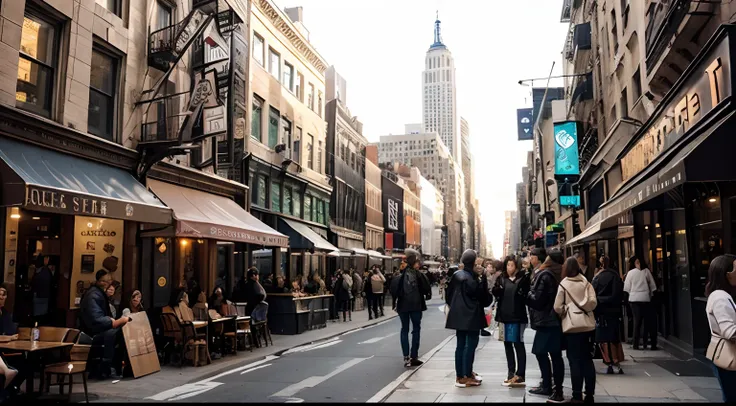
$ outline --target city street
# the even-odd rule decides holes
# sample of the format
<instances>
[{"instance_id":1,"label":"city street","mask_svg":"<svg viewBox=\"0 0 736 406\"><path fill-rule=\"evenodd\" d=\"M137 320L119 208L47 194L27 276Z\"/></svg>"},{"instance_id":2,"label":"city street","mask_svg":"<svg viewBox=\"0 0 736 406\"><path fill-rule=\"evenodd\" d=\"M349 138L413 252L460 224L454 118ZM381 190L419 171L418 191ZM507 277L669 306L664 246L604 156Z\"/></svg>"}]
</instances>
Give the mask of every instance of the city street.
<instances>
[{"instance_id":1,"label":"city street","mask_svg":"<svg viewBox=\"0 0 736 406\"><path fill-rule=\"evenodd\" d=\"M261 402L265 401L282 402L366 402L380 391L407 371L403 365L399 340L400 321L397 317L366 328L349 332L325 341L290 349L279 356L270 356L263 360L237 367L201 381L166 390L147 399L156 401L221 402ZM443 303L436 298L429 302L422 323L420 357L429 352L451 336L453 332L444 328L444 314L440 309ZM385 313L391 312L389 305Z\"/></svg>"}]
</instances>

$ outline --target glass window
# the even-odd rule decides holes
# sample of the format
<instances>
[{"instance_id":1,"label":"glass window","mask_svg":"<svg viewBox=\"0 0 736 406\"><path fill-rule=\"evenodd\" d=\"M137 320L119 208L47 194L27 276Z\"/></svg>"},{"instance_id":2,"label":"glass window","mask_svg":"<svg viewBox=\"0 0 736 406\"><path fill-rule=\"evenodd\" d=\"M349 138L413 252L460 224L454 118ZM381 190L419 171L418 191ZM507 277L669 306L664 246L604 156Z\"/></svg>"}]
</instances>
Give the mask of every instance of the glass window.
<instances>
[{"instance_id":1,"label":"glass window","mask_svg":"<svg viewBox=\"0 0 736 406\"><path fill-rule=\"evenodd\" d=\"M294 90L294 67L290 64L286 62L284 64L285 70L284 68L283 79L283 85L288 89L293 92Z\"/></svg>"},{"instance_id":2,"label":"glass window","mask_svg":"<svg viewBox=\"0 0 736 406\"><path fill-rule=\"evenodd\" d=\"M315 88L313 84L309 83L308 94L307 104L310 109L314 111L314 96Z\"/></svg>"},{"instance_id":3,"label":"glass window","mask_svg":"<svg viewBox=\"0 0 736 406\"><path fill-rule=\"evenodd\" d=\"M316 214L316 218L318 223L324 223L324 210L323 201L319 199L315 199L316 201L316 209L317 213Z\"/></svg>"},{"instance_id":4,"label":"glass window","mask_svg":"<svg viewBox=\"0 0 736 406\"><path fill-rule=\"evenodd\" d=\"M256 200L256 204L261 207L266 207L266 203L267 187L268 182L265 175L258 175L258 181L256 191L257 198Z\"/></svg>"},{"instance_id":5,"label":"glass window","mask_svg":"<svg viewBox=\"0 0 736 406\"><path fill-rule=\"evenodd\" d=\"M311 208L311 217L312 221L319 222L318 217L318 210L317 205L318 207L320 200L313 196L310 198L312 199Z\"/></svg>"},{"instance_id":6,"label":"glass window","mask_svg":"<svg viewBox=\"0 0 736 406\"><path fill-rule=\"evenodd\" d=\"M308 134L307 153L307 167L310 169L314 169L313 164L313 148L314 138L313 136Z\"/></svg>"},{"instance_id":7,"label":"glass window","mask_svg":"<svg viewBox=\"0 0 736 406\"><path fill-rule=\"evenodd\" d=\"M167 27L172 25L172 8L168 5L160 1L157 1L157 6L156 23L155 30L159 30Z\"/></svg>"},{"instance_id":8,"label":"glass window","mask_svg":"<svg viewBox=\"0 0 736 406\"><path fill-rule=\"evenodd\" d=\"M310 221L312 220L312 199L311 195L305 195L304 200L304 219Z\"/></svg>"},{"instance_id":9,"label":"glass window","mask_svg":"<svg viewBox=\"0 0 736 406\"><path fill-rule=\"evenodd\" d=\"M264 66L264 41L262 37L254 33L253 46L253 58L259 65Z\"/></svg>"},{"instance_id":10,"label":"glass window","mask_svg":"<svg viewBox=\"0 0 736 406\"><path fill-rule=\"evenodd\" d=\"M282 134L282 138L279 142L285 144L288 149L291 145L292 135L292 123L286 117L281 117Z\"/></svg>"},{"instance_id":11,"label":"glass window","mask_svg":"<svg viewBox=\"0 0 736 406\"><path fill-rule=\"evenodd\" d=\"M280 55L275 51L271 48L269 48L269 71L278 81L280 78L280 74L281 66Z\"/></svg>"},{"instance_id":12,"label":"glass window","mask_svg":"<svg viewBox=\"0 0 736 406\"><path fill-rule=\"evenodd\" d=\"M56 57L57 41L56 28L51 24L33 15L25 14L21 35L20 54L18 67L16 97L16 106L20 108L45 117L50 118L51 114L56 65Z\"/></svg>"},{"instance_id":13,"label":"glass window","mask_svg":"<svg viewBox=\"0 0 736 406\"><path fill-rule=\"evenodd\" d=\"M120 10L118 4L119 4L119 0L96 0L96 3L103 7L114 14L120 16Z\"/></svg>"},{"instance_id":14,"label":"glass window","mask_svg":"<svg viewBox=\"0 0 736 406\"><path fill-rule=\"evenodd\" d=\"M323 169L322 164L322 141L320 140L318 141L317 158L317 171L321 173L322 173Z\"/></svg>"},{"instance_id":15,"label":"glass window","mask_svg":"<svg viewBox=\"0 0 736 406\"><path fill-rule=\"evenodd\" d=\"M330 203L329 201L325 201L324 203L325 205L325 209L324 224L327 225L328 225L329 221L329 217Z\"/></svg>"},{"instance_id":16,"label":"glass window","mask_svg":"<svg viewBox=\"0 0 736 406\"><path fill-rule=\"evenodd\" d=\"M114 141L115 101L115 96L117 84L117 60L114 58L97 50L93 49L91 63L90 89L88 115L88 132L99 137L112 141Z\"/></svg>"},{"instance_id":17,"label":"glass window","mask_svg":"<svg viewBox=\"0 0 736 406\"><path fill-rule=\"evenodd\" d=\"M277 212L281 212L281 185L275 182L271 183L271 210Z\"/></svg>"},{"instance_id":18,"label":"glass window","mask_svg":"<svg viewBox=\"0 0 736 406\"><path fill-rule=\"evenodd\" d=\"M293 205L293 215L299 218L301 218L301 212L302 214L301 205L302 198L299 191L295 189L292 196L293 202L292 207Z\"/></svg>"},{"instance_id":19,"label":"glass window","mask_svg":"<svg viewBox=\"0 0 736 406\"><path fill-rule=\"evenodd\" d=\"M304 101L303 94L304 78L302 74L297 72L297 76L295 86L296 86L295 91L296 97L302 102Z\"/></svg>"},{"instance_id":20,"label":"glass window","mask_svg":"<svg viewBox=\"0 0 736 406\"><path fill-rule=\"evenodd\" d=\"M293 213L292 206L292 189L289 187L285 186L284 188L283 205L283 213L291 215Z\"/></svg>"},{"instance_id":21,"label":"glass window","mask_svg":"<svg viewBox=\"0 0 736 406\"><path fill-rule=\"evenodd\" d=\"M269 148L273 148L277 145L279 136L279 127L280 115L279 111L271 107L269 113L268 143Z\"/></svg>"},{"instance_id":22,"label":"glass window","mask_svg":"<svg viewBox=\"0 0 736 406\"><path fill-rule=\"evenodd\" d=\"M302 129L299 127L295 127L295 137L294 139L292 157L293 161L300 165L301 165L301 159L300 161L301 153L301 143Z\"/></svg>"},{"instance_id":23,"label":"glass window","mask_svg":"<svg viewBox=\"0 0 736 406\"><path fill-rule=\"evenodd\" d=\"M322 110L323 98L321 90L318 94L318 104L317 111L316 111L319 116L322 117Z\"/></svg>"},{"instance_id":24,"label":"glass window","mask_svg":"<svg viewBox=\"0 0 736 406\"><path fill-rule=\"evenodd\" d=\"M251 131L251 137L259 141L260 142L262 138L262 111L263 101L259 96L254 95L252 104Z\"/></svg>"}]
</instances>

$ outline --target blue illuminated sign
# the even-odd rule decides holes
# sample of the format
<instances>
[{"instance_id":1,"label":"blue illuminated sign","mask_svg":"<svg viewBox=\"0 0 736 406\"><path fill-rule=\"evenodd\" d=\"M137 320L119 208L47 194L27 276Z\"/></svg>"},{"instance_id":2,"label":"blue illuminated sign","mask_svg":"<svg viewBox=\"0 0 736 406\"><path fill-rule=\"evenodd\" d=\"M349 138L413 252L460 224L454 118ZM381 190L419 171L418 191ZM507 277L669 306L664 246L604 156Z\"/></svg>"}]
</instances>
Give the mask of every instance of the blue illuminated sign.
<instances>
[{"instance_id":1,"label":"blue illuminated sign","mask_svg":"<svg viewBox=\"0 0 736 406\"><path fill-rule=\"evenodd\" d=\"M559 201L561 206L572 206L579 207L580 205L580 196L559 196Z\"/></svg>"},{"instance_id":2,"label":"blue illuminated sign","mask_svg":"<svg viewBox=\"0 0 736 406\"><path fill-rule=\"evenodd\" d=\"M567 122L554 124L555 156L555 175L579 175L579 161L577 135L577 122Z\"/></svg>"}]
</instances>

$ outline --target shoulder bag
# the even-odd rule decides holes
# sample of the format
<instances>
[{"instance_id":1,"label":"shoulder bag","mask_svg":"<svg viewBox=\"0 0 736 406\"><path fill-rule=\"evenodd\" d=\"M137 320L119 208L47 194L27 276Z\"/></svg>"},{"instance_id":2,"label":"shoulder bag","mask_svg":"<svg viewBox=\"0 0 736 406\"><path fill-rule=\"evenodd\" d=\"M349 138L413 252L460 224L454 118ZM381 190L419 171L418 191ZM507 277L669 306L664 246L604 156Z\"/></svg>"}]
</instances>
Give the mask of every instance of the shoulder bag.
<instances>
[{"instance_id":1,"label":"shoulder bag","mask_svg":"<svg viewBox=\"0 0 736 406\"><path fill-rule=\"evenodd\" d=\"M565 313L562 318L562 327L563 333L574 333L587 332L595 330L596 324L595 318L593 312L585 312L582 308L569 293L561 283L560 287L570 299L577 309L573 309L570 303L565 303Z\"/></svg>"},{"instance_id":2,"label":"shoulder bag","mask_svg":"<svg viewBox=\"0 0 736 406\"><path fill-rule=\"evenodd\" d=\"M714 333L711 325L710 324L710 317L708 317L708 321L711 332L711 340L706 353L706 357L714 363L719 368L730 371L736 371L736 342L722 337ZM733 301L729 300L729 301L736 311ZM714 314L711 311L710 314Z\"/></svg>"}]
</instances>

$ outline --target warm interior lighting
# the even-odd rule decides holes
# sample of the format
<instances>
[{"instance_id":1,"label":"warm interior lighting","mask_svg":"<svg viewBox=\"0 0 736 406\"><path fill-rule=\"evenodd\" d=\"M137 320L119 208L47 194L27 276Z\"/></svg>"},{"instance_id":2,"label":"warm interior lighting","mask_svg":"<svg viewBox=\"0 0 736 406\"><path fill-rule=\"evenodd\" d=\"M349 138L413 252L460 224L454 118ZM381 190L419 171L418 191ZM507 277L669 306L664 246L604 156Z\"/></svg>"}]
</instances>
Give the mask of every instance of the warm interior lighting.
<instances>
[{"instance_id":1,"label":"warm interior lighting","mask_svg":"<svg viewBox=\"0 0 736 406\"><path fill-rule=\"evenodd\" d=\"M185 239L182 239L180 243L181 243L182 246L186 246L188 243L189 242Z\"/></svg>"},{"instance_id":2,"label":"warm interior lighting","mask_svg":"<svg viewBox=\"0 0 736 406\"><path fill-rule=\"evenodd\" d=\"M33 220L40 220L40 217L34 217L36 216L32 217Z\"/></svg>"},{"instance_id":3,"label":"warm interior lighting","mask_svg":"<svg viewBox=\"0 0 736 406\"><path fill-rule=\"evenodd\" d=\"M647 226L645 226L645 230L648 230L650 228Z\"/></svg>"},{"instance_id":4,"label":"warm interior lighting","mask_svg":"<svg viewBox=\"0 0 736 406\"><path fill-rule=\"evenodd\" d=\"M715 203L716 202L716 198L712 197L709 199L710 204L711 203Z\"/></svg>"},{"instance_id":5,"label":"warm interior lighting","mask_svg":"<svg viewBox=\"0 0 736 406\"><path fill-rule=\"evenodd\" d=\"M21 216L20 215L19 208L15 207L14 206L11 210L10 218L13 219L20 219Z\"/></svg>"}]
</instances>

